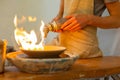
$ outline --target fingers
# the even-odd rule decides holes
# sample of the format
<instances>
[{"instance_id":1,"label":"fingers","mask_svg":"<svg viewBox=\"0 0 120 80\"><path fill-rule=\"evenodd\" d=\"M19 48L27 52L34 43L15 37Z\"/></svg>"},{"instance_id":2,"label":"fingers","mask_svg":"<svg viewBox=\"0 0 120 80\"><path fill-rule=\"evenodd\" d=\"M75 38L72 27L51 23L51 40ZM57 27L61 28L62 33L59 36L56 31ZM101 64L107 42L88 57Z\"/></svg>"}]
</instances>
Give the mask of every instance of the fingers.
<instances>
[{"instance_id":1,"label":"fingers","mask_svg":"<svg viewBox=\"0 0 120 80\"><path fill-rule=\"evenodd\" d=\"M74 26L76 27L72 29L69 30L73 32L76 31L77 31L81 29L79 25L79 24Z\"/></svg>"},{"instance_id":2,"label":"fingers","mask_svg":"<svg viewBox=\"0 0 120 80\"><path fill-rule=\"evenodd\" d=\"M63 30L61 29L57 30L53 31L55 32L63 32Z\"/></svg>"},{"instance_id":3,"label":"fingers","mask_svg":"<svg viewBox=\"0 0 120 80\"><path fill-rule=\"evenodd\" d=\"M61 29L63 29L67 26L73 22L74 22L75 18L73 17L69 19L61 26Z\"/></svg>"},{"instance_id":4,"label":"fingers","mask_svg":"<svg viewBox=\"0 0 120 80\"><path fill-rule=\"evenodd\" d=\"M73 17L72 15L68 15L70 16L65 16L66 19L69 19Z\"/></svg>"},{"instance_id":5,"label":"fingers","mask_svg":"<svg viewBox=\"0 0 120 80\"><path fill-rule=\"evenodd\" d=\"M68 30L66 31L74 31L82 29L80 28L80 24L75 17L71 16L66 16L66 18L69 18L61 27L62 30L64 31Z\"/></svg>"},{"instance_id":6,"label":"fingers","mask_svg":"<svg viewBox=\"0 0 120 80\"><path fill-rule=\"evenodd\" d=\"M73 26L68 30L71 31L75 31L81 29L79 24L77 24Z\"/></svg>"},{"instance_id":7,"label":"fingers","mask_svg":"<svg viewBox=\"0 0 120 80\"><path fill-rule=\"evenodd\" d=\"M70 31L76 31L81 29L81 25L83 24L80 24L80 22L78 18L76 17L78 16L71 15L64 17L68 20L63 24L62 25L60 30L53 31L56 32Z\"/></svg>"},{"instance_id":8,"label":"fingers","mask_svg":"<svg viewBox=\"0 0 120 80\"><path fill-rule=\"evenodd\" d=\"M76 26L74 25L77 25L77 21L75 21L73 22L64 28L63 30L70 30L75 28Z\"/></svg>"}]
</instances>

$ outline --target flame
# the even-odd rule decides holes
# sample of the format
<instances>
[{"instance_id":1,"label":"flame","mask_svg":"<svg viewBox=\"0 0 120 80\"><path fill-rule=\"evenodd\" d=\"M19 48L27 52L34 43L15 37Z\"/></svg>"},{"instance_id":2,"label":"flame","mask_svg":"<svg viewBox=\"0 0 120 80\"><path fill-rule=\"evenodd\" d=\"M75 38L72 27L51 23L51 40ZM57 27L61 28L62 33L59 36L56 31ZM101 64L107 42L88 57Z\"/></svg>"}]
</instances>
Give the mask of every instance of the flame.
<instances>
[{"instance_id":1,"label":"flame","mask_svg":"<svg viewBox=\"0 0 120 80\"><path fill-rule=\"evenodd\" d=\"M34 22L38 19L35 17L34 17L28 16L28 21L30 22Z\"/></svg>"},{"instance_id":2,"label":"flame","mask_svg":"<svg viewBox=\"0 0 120 80\"><path fill-rule=\"evenodd\" d=\"M32 31L31 29L30 33L28 33L22 28L18 28L17 25L17 16L15 16L14 20L14 24L16 29L14 31L15 39L17 43L20 47L21 48L27 50L43 50L44 48L43 44L44 46L43 42L44 44L44 32L43 31L44 27L44 23L45 22L41 21L40 31L41 35L41 40L39 44L37 44L38 40L37 42L37 37L33 29Z\"/></svg>"},{"instance_id":3,"label":"flame","mask_svg":"<svg viewBox=\"0 0 120 80\"><path fill-rule=\"evenodd\" d=\"M16 28L17 25L17 16L15 15L14 20L14 24Z\"/></svg>"}]
</instances>

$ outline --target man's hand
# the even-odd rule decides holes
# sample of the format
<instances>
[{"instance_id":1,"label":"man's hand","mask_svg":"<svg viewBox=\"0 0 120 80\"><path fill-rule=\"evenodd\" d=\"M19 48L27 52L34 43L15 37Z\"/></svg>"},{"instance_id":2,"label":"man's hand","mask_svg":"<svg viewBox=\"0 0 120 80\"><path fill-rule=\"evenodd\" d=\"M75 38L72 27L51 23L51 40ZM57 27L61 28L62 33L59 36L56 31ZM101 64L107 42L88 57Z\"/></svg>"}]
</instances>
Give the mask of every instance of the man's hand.
<instances>
[{"instance_id":1,"label":"man's hand","mask_svg":"<svg viewBox=\"0 0 120 80\"><path fill-rule=\"evenodd\" d=\"M88 25L88 23L90 19L89 20L89 15L75 14L74 15L70 15L65 17L67 19L69 19L61 26L61 30L66 31L77 31L83 28Z\"/></svg>"}]
</instances>

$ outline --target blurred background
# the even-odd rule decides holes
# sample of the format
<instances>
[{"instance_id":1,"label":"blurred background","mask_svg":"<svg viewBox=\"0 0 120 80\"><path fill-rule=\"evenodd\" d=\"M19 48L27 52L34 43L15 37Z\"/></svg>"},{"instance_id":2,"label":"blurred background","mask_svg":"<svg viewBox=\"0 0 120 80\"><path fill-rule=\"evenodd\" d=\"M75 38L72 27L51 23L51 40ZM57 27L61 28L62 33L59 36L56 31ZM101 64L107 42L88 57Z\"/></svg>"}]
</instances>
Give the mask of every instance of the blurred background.
<instances>
[{"instance_id":1,"label":"blurred background","mask_svg":"<svg viewBox=\"0 0 120 80\"><path fill-rule=\"evenodd\" d=\"M43 23L48 23L55 17L57 13L59 8L59 4L60 0L0 0L0 39L6 39L8 41L8 45L10 46L14 46L15 45L14 36L14 28L15 30L14 23L13 24L14 17L15 15L22 16L27 16L25 17L30 16L37 17L37 21L36 26L34 26L33 25L34 29L39 29L40 25L41 22L39 21L43 20L45 22ZM114 52L117 45L116 45L119 40L115 39L120 35L115 35L118 34L118 29L107 29L109 30L103 29L105 30L101 29L98 29L98 36L100 47L101 48L105 55L110 55L114 54L115 55L119 54L116 52L115 54ZM47 36L46 42L48 42L52 40L56 35L56 33L51 33L53 32L49 33L48 38ZM104 16L105 16L109 15L106 9L103 15ZM30 29L29 25L27 28L28 29Z\"/></svg>"}]
</instances>

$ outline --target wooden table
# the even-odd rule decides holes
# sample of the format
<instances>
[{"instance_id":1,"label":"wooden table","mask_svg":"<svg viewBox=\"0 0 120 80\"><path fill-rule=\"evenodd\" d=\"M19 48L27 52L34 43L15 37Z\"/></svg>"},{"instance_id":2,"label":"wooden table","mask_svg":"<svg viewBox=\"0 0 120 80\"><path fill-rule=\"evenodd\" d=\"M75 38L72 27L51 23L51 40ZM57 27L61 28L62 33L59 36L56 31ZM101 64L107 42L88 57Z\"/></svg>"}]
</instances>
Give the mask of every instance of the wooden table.
<instances>
[{"instance_id":1,"label":"wooden table","mask_svg":"<svg viewBox=\"0 0 120 80\"><path fill-rule=\"evenodd\" d=\"M2 74L0 74L0 80L72 80L82 78L97 78L111 76L111 75L120 74L120 56L106 56L97 58L85 59L81 59L77 60L71 68L70 70L64 72L60 72L48 74L34 74L26 73L19 71L16 67L12 66L7 67L5 68L5 72ZM120 78L116 79L116 80L120 80L118 79Z\"/></svg>"}]
</instances>

